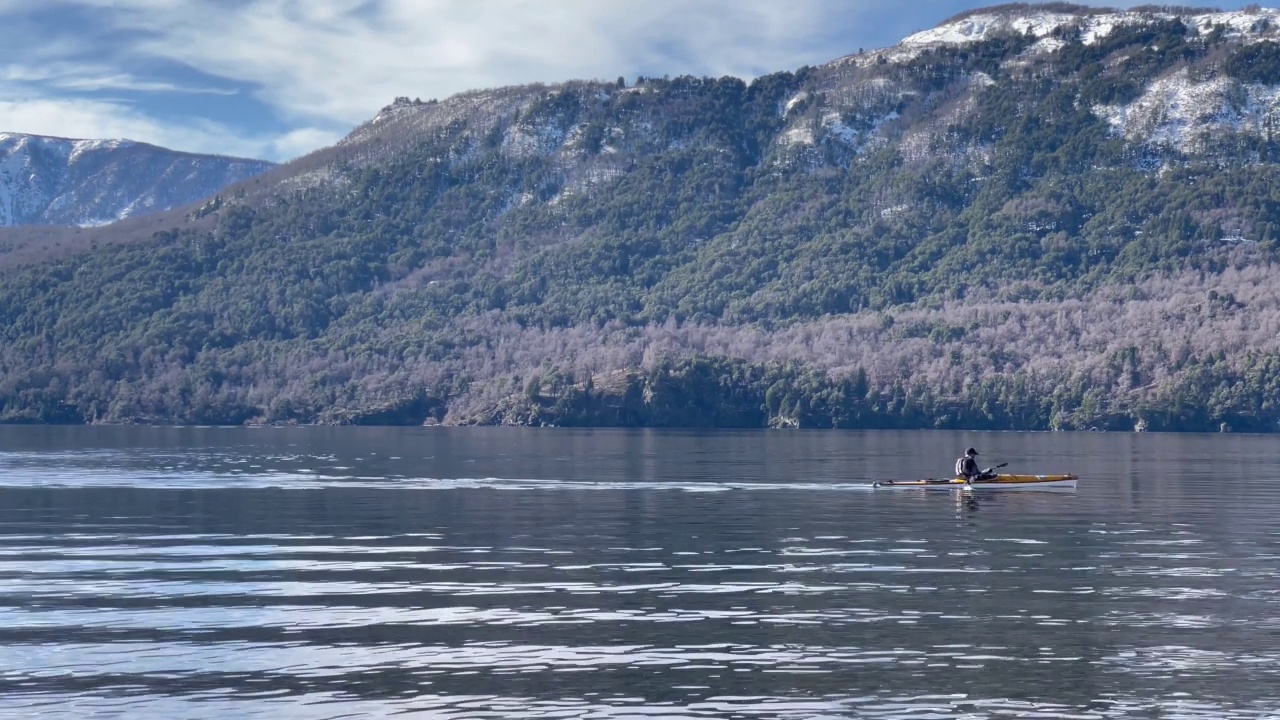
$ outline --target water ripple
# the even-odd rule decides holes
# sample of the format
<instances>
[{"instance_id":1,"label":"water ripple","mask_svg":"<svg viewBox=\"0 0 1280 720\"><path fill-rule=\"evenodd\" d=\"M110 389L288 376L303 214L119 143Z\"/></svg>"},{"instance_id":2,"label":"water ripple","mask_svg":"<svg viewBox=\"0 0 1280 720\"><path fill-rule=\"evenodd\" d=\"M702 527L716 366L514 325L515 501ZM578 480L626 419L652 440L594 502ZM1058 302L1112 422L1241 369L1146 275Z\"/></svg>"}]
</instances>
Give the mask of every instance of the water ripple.
<instances>
[{"instance_id":1,"label":"water ripple","mask_svg":"<svg viewBox=\"0 0 1280 720\"><path fill-rule=\"evenodd\" d=\"M57 445L49 428L27 439L39 450L0 452L0 717L65 718L587 718L800 719L1151 718L1275 720L1279 706L1280 534L1274 527L1280 453L1262 439L1216 438L1230 453L1206 452L1199 438L1122 437L1118 434L995 434L982 440L1047 467L1084 463L1081 489L1069 494L868 493L871 472L930 473L920 458L942 437L964 447L969 437L932 434L759 433L755 434L519 433L409 429L350 435L298 429L182 431L176 446L137 441L131 429L90 430L134 439L124 447ZM1223 466L1232 467L1233 484L1219 483Z\"/></svg>"}]
</instances>

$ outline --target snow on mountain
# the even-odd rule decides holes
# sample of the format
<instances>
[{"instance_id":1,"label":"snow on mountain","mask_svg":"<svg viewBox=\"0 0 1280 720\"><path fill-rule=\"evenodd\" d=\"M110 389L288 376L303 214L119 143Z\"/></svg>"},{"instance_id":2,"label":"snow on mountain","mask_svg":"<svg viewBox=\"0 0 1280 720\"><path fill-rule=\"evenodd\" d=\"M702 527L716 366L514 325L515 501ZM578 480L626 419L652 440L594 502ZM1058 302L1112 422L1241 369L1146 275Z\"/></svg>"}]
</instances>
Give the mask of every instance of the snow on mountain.
<instances>
[{"instance_id":1,"label":"snow on mountain","mask_svg":"<svg viewBox=\"0 0 1280 720\"><path fill-rule=\"evenodd\" d=\"M980 42L1007 33L1028 33L1039 40L1028 51L1030 55L1049 54L1059 49L1066 43L1054 33L1077 29L1082 42L1092 45L1106 38L1118 27L1179 18L1195 33L1207 33L1219 28L1226 38L1250 42L1266 38L1280 38L1280 9L1258 7L1235 11L1197 12L1193 9L1181 10L1176 6L1160 5L1161 11L1145 10L1123 11L1058 3L1047 5L1053 10L1037 10L1035 6L1018 3L971 11L939 25L907 36L894 46L844 56L824 65L828 70L842 67L865 68L882 63L909 62L931 48Z\"/></svg>"},{"instance_id":2,"label":"snow on mountain","mask_svg":"<svg viewBox=\"0 0 1280 720\"><path fill-rule=\"evenodd\" d=\"M958 139L953 128L977 112L981 95L997 80L984 72L967 71L925 90L903 64L932 48L973 43L1016 32L1037 38L1029 47L1002 60L1005 71L1034 66L1076 39L1094 46L1124 27L1181 18L1192 36L1214 33L1236 45L1280 37L1280 9L1258 9L1208 13L1163 6L1161 10L1112 10L1055 3L1043 6L1017 4L977 10L906 38L893 47L847 56L811 69L808 84L778 104L781 126L766 151L773 164L847 167L868 152L892 144L910 161L945 156L955 162L985 162L990 148ZM279 187L291 190L346 181L345 169L386 161L428 141L438 148L428 162L461 166L496 150L503 159L545 158L561 183L560 197L582 192L624 174L635 156L685 147L683 130L667 127L662 94L697 93L696 83L674 82L623 84L576 81L475 90L439 100L422 101L400 96L326 152L327 156L290 175ZM1096 115L1107 120L1117 135L1162 151L1190 152L1205 148L1207 139L1233 132L1256 133L1275 113L1277 87L1243 87L1239 81L1214 74L1220 56L1201 60L1195 71L1173 72L1149 84L1140 98L1126 104L1091 107ZM512 188L511 205L530 201L524 189Z\"/></svg>"},{"instance_id":3,"label":"snow on mountain","mask_svg":"<svg viewBox=\"0 0 1280 720\"><path fill-rule=\"evenodd\" d=\"M1154 149L1187 153L1206 151L1209 141L1229 133L1257 133L1268 124L1280 120L1280 86L1248 85L1221 75L1194 73L1184 68L1152 82L1139 98L1128 104L1093 106L1093 113L1107 120L1116 134ZM888 52L894 60L913 58L926 48L977 42L1002 33L1024 33L1039 38L1027 54L1049 54L1066 44L1059 31L1076 30L1085 45L1096 43L1110 36L1119 27L1179 18L1193 34L1217 33L1244 44L1280 38L1280 9L1258 8L1227 12L1198 12L1165 6L1160 12L1110 11L1082 8L1075 12L1034 12L1023 8L982 10L908 37Z\"/></svg>"},{"instance_id":4,"label":"snow on mountain","mask_svg":"<svg viewBox=\"0 0 1280 720\"><path fill-rule=\"evenodd\" d=\"M1083 19L1076 15L1065 13L1037 13L1024 16L999 13L973 15L914 34L902 40L900 44L907 47L926 47L944 44L958 44L981 41L996 33L1007 32L1030 33L1037 37L1044 37L1058 28Z\"/></svg>"},{"instance_id":5,"label":"snow on mountain","mask_svg":"<svg viewBox=\"0 0 1280 720\"><path fill-rule=\"evenodd\" d=\"M1037 39L1025 52L1004 62L1009 68L1052 55L1076 37L1085 45L1096 45L1123 27L1180 19L1192 36L1214 34L1234 43L1245 44L1280 40L1280 9L1255 7L1236 11L1205 12L1165 5L1156 10L1145 9L1121 11L1055 3L1044 8L1019 4L976 10L907 37L895 46L840 58L821 67L826 77L821 98L823 122L792 122L780 142L786 145L816 145L826 136L848 143L852 135L831 118L867 107L886 108L907 100L912 93L886 81L897 64L908 62L931 49L975 43L1012 33L1027 34ZM1206 151L1213 140L1234 133L1258 134L1280 121L1280 77L1273 85L1249 85L1213 71L1181 69L1150 82L1139 98L1126 104L1093 106L1093 113L1109 122L1115 134L1154 150L1190 153ZM910 128L896 140L905 157L923 157L935 152L935 146L948 146L945 125L956 122L974 106L974 99L991 80L973 73L963 94L948 98L939 94L940 120ZM981 152L980 147L955 152ZM868 133L880 132L878 122Z\"/></svg>"},{"instance_id":6,"label":"snow on mountain","mask_svg":"<svg viewBox=\"0 0 1280 720\"><path fill-rule=\"evenodd\" d=\"M1280 87L1242 84L1222 76L1196 81L1185 68L1150 84L1141 97L1126 105L1095 106L1092 111L1109 122L1113 131L1131 141L1143 143L1158 149L1188 153L1204 151L1209 140L1222 134L1242 132L1259 132L1267 123L1280 121Z\"/></svg>"},{"instance_id":7,"label":"snow on mountain","mask_svg":"<svg viewBox=\"0 0 1280 720\"><path fill-rule=\"evenodd\" d=\"M1172 12L1121 12L1083 11L1076 13L1052 12L1020 12L995 10L967 15L957 20L908 36L900 44L907 47L924 47L981 41L997 33L1008 32L1028 33L1038 38L1043 38L1062 28L1079 25L1083 43L1092 44L1108 36L1117 27L1160 19L1180 18L1200 32L1208 32L1220 25L1229 37L1274 34L1280 24L1280 10L1265 8L1249 10L1192 14Z\"/></svg>"},{"instance_id":8,"label":"snow on mountain","mask_svg":"<svg viewBox=\"0 0 1280 720\"><path fill-rule=\"evenodd\" d=\"M271 162L181 153L127 140L76 140L0 132L0 227L31 224L93 226L176 207L213 195L226 186L271 169Z\"/></svg>"}]
</instances>

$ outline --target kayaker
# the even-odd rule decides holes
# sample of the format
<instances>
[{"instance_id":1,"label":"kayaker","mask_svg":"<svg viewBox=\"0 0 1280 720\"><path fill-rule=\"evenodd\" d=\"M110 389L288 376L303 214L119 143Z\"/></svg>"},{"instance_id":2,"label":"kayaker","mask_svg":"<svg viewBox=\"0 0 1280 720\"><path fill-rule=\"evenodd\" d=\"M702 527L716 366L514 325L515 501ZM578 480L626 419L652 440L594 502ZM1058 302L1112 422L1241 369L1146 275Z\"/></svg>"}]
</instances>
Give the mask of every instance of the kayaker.
<instances>
[{"instance_id":1,"label":"kayaker","mask_svg":"<svg viewBox=\"0 0 1280 720\"><path fill-rule=\"evenodd\" d=\"M972 482L979 479L984 479L987 477L979 467L976 459L978 452L972 446L966 450L964 456L956 460L955 469L955 476L962 477L968 482Z\"/></svg>"}]
</instances>

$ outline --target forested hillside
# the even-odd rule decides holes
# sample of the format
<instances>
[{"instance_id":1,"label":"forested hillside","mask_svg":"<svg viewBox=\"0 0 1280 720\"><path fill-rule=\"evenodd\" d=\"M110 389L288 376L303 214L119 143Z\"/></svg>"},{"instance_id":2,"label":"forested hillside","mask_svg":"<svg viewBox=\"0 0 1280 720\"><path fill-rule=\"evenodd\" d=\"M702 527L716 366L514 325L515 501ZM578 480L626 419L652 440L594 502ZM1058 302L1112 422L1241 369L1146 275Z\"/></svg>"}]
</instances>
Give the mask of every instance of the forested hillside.
<instances>
[{"instance_id":1,"label":"forested hillside","mask_svg":"<svg viewBox=\"0 0 1280 720\"><path fill-rule=\"evenodd\" d=\"M0 418L8 421L238 423L248 422L489 423L846 427L1095 428L1280 430L1280 135L1280 12L1152 9L1110 13L1055 3L972 12L895 46L746 82L732 78L642 78L480 91L438 101L398 100L340 144L233 187L197 209L136 226L39 236L0 233Z\"/></svg>"}]
</instances>

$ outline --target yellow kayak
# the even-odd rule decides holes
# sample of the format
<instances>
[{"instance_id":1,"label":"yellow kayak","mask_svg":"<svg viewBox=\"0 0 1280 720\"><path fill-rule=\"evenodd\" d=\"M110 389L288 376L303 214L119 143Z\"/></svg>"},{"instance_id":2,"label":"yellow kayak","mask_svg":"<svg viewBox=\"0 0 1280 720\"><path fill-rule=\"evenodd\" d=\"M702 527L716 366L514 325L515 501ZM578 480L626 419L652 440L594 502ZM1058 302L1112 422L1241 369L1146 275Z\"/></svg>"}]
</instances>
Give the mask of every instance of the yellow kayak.
<instances>
[{"instance_id":1,"label":"yellow kayak","mask_svg":"<svg viewBox=\"0 0 1280 720\"><path fill-rule=\"evenodd\" d=\"M1078 476L1071 474L1034 475L1022 474L999 474L992 478L967 483L962 477L892 481L891 480L874 482L872 487L881 488L965 489L982 490L1062 489L1066 488L1075 489Z\"/></svg>"}]
</instances>

